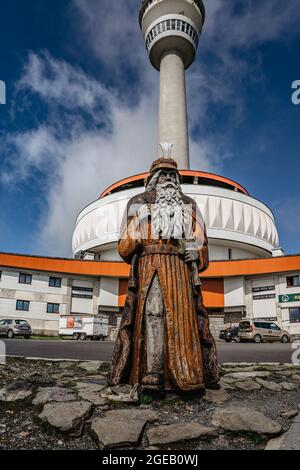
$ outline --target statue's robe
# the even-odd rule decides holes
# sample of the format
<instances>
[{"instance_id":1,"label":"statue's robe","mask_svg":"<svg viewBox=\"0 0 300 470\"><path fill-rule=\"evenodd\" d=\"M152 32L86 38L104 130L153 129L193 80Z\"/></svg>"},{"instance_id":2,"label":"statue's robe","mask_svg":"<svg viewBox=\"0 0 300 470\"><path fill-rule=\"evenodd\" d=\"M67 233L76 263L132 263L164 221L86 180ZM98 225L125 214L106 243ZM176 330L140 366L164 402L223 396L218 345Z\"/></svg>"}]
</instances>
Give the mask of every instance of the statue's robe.
<instances>
[{"instance_id":1,"label":"statue's robe","mask_svg":"<svg viewBox=\"0 0 300 470\"><path fill-rule=\"evenodd\" d=\"M205 384L219 382L215 343L209 329L209 322L207 312L204 307L201 294L199 273L207 269L209 263L206 230L203 219L195 201L182 194L183 202L189 209L195 238L201 241L197 250L198 258L193 265L197 272L191 268L192 264L184 262L182 250L182 241L156 239L152 237L150 206L155 203L156 190L135 196L129 201L122 225L119 246L120 255L131 267L127 297L108 380L110 385L125 384L142 384L143 377L147 374L147 337L145 329L145 304L154 276L158 276L164 303L164 367L162 389L167 390L200 390L205 388ZM141 217L141 207L147 217Z\"/></svg>"}]
</instances>

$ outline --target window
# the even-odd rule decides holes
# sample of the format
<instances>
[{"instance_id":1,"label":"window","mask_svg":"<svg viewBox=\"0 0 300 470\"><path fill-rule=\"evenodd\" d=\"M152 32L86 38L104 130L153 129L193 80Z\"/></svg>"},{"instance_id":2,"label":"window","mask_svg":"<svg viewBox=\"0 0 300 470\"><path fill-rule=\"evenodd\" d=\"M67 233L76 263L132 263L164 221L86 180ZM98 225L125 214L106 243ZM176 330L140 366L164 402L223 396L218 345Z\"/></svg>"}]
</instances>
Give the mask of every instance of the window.
<instances>
[{"instance_id":1,"label":"window","mask_svg":"<svg viewBox=\"0 0 300 470\"><path fill-rule=\"evenodd\" d=\"M300 308L291 308L289 309L290 323L300 323Z\"/></svg>"},{"instance_id":2,"label":"window","mask_svg":"<svg viewBox=\"0 0 300 470\"><path fill-rule=\"evenodd\" d=\"M0 271L0 280L1 282L2 275L2 271Z\"/></svg>"},{"instance_id":3,"label":"window","mask_svg":"<svg viewBox=\"0 0 300 470\"><path fill-rule=\"evenodd\" d=\"M47 303L47 313L53 313L58 314L59 312L59 304L51 303Z\"/></svg>"},{"instance_id":4,"label":"window","mask_svg":"<svg viewBox=\"0 0 300 470\"><path fill-rule=\"evenodd\" d=\"M25 320L15 320L15 324L17 325L21 325L26 326L28 325L28 322Z\"/></svg>"},{"instance_id":5,"label":"window","mask_svg":"<svg viewBox=\"0 0 300 470\"><path fill-rule=\"evenodd\" d=\"M80 294L74 294L73 292L72 297L73 298L84 299L88 299L92 300L93 298L93 296L92 295Z\"/></svg>"},{"instance_id":6,"label":"window","mask_svg":"<svg viewBox=\"0 0 300 470\"><path fill-rule=\"evenodd\" d=\"M93 288L85 287L73 286L72 289L74 291L85 292L89 292L93 293Z\"/></svg>"},{"instance_id":7,"label":"window","mask_svg":"<svg viewBox=\"0 0 300 470\"><path fill-rule=\"evenodd\" d=\"M16 305L16 310L21 311L29 311L30 302L29 301L17 300Z\"/></svg>"},{"instance_id":8,"label":"window","mask_svg":"<svg viewBox=\"0 0 300 470\"><path fill-rule=\"evenodd\" d=\"M250 322L240 322L240 325L239 326L241 331L245 332L249 332L251 331L251 327Z\"/></svg>"},{"instance_id":9,"label":"window","mask_svg":"<svg viewBox=\"0 0 300 470\"><path fill-rule=\"evenodd\" d=\"M49 286L52 287L60 288L62 284L62 280L61 278L53 277L49 277Z\"/></svg>"},{"instance_id":10,"label":"window","mask_svg":"<svg viewBox=\"0 0 300 470\"><path fill-rule=\"evenodd\" d=\"M31 274L21 273L19 275L19 283L22 284L32 284L32 276Z\"/></svg>"},{"instance_id":11,"label":"window","mask_svg":"<svg viewBox=\"0 0 300 470\"><path fill-rule=\"evenodd\" d=\"M271 322L270 327L272 330L278 330L276 331L280 330L279 326L274 323L272 323Z\"/></svg>"},{"instance_id":12,"label":"window","mask_svg":"<svg viewBox=\"0 0 300 470\"><path fill-rule=\"evenodd\" d=\"M228 259L231 260L232 260L232 250L230 247L228 250Z\"/></svg>"},{"instance_id":13,"label":"window","mask_svg":"<svg viewBox=\"0 0 300 470\"><path fill-rule=\"evenodd\" d=\"M300 287L300 277L299 275L297 276L291 276L287 277L287 287Z\"/></svg>"}]
</instances>

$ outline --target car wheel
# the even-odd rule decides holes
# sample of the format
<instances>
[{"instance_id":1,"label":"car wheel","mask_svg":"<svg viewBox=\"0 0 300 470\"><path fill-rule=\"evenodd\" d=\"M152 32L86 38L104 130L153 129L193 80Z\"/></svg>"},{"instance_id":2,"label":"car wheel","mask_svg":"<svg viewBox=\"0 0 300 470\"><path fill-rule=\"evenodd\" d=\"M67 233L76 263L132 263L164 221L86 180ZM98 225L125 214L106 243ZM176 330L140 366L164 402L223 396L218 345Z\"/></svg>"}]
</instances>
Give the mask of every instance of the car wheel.
<instances>
[{"instance_id":1,"label":"car wheel","mask_svg":"<svg viewBox=\"0 0 300 470\"><path fill-rule=\"evenodd\" d=\"M10 339L14 338L14 332L11 330L9 330L7 334L7 337Z\"/></svg>"},{"instance_id":2,"label":"car wheel","mask_svg":"<svg viewBox=\"0 0 300 470\"><path fill-rule=\"evenodd\" d=\"M78 340L80 339L80 334L78 333L73 333L73 339L77 341Z\"/></svg>"},{"instance_id":3,"label":"car wheel","mask_svg":"<svg viewBox=\"0 0 300 470\"><path fill-rule=\"evenodd\" d=\"M258 343L257 344L262 342L262 340L261 336L257 334L257 335L254 336L253 341L254 343Z\"/></svg>"},{"instance_id":4,"label":"car wheel","mask_svg":"<svg viewBox=\"0 0 300 470\"><path fill-rule=\"evenodd\" d=\"M289 337L287 335L283 335L281 338L281 342L284 343L288 343L289 341Z\"/></svg>"},{"instance_id":5,"label":"car wheel","mask_svg":"<svg viewBox=\"0 0 300 470\"><path fill-rule=\"evenodd\" d=\"M235 337L234 340L236 343L240 343L241 341L242 340L238 337Z\"/></svg>"},{"instance_id":6,"label":"car wheel","mask_svg":"<svg viewBox=\"0 0 300 470\"><path fill-rule=\"evenodd\" d=\"M227 343L230 343L230 339L225 339L226 344Z\"/></svg>"},{"instance_id":7,"label":"car wheel","mask_svg":"<svg viewBox=\"0 0 300 470\"><path fill-rule=\"evenodd\" d=\"M80 339L81 341L85 341L87 338L87 337L86 333L82 333L81 335L80 333Z\"/></svg>"}]
</instances>

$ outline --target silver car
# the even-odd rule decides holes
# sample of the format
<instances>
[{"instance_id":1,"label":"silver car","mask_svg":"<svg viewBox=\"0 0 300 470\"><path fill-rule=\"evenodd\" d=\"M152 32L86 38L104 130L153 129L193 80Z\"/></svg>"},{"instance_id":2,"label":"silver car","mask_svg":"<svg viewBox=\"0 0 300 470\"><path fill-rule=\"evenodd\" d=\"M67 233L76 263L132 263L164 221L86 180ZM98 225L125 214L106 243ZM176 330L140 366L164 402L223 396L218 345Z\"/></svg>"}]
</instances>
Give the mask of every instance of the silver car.
<instances>
[{"instance_id":1,"label":"silver car","mask_svg":"<svg viewBox=\"0 0 300 470\"><path fill-rule=\"evenodd\" d=\"M29 324L26 320L20 319L4 319L0 320L0 336L4 336L11 339L18 336L21 336L27 339L31 337L32 332L31 328Z\"/></svg>"},{"instance_id":2,"label":"silver car","mask_svg":"<svg viewBox=\"0 0 300 470\"><path fill-rule=\"evenodd\" d=\"M259 343L269 341L271 342L276 341L281 341L282 343L286 343L290 342L290 337L289 333L285 330L281 329L277 324L271 321L257 320L251 320L244 320L239 323L239 337L241 341L251 341L255 343Z\"/></svg>"}]
</instances>

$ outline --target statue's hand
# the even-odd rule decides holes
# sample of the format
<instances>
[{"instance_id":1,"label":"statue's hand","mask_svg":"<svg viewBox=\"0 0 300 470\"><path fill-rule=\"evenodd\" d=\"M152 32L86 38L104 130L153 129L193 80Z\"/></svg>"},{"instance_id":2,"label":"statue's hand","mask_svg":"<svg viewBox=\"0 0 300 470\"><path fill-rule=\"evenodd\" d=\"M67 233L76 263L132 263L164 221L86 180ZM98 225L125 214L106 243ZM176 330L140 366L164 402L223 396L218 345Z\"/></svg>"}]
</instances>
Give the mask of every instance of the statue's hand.
<instances>
[{"instance_id":1,"label":"statue's hand","mask_svg":"<svg viewBox=\"0 0 300 470\"><path fill-rule=\"evenodd\" d=\"M184 260L186 263L190 263L198 260L199 256L197 251L195 250L188 250L190 251L186 251L184 255Z\"/></svg>"}]
</instances>

